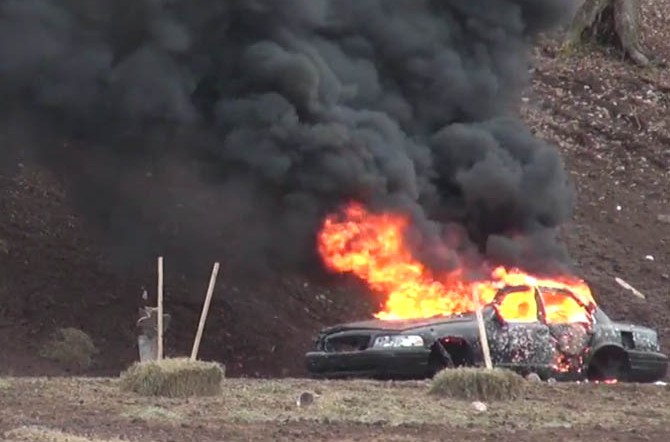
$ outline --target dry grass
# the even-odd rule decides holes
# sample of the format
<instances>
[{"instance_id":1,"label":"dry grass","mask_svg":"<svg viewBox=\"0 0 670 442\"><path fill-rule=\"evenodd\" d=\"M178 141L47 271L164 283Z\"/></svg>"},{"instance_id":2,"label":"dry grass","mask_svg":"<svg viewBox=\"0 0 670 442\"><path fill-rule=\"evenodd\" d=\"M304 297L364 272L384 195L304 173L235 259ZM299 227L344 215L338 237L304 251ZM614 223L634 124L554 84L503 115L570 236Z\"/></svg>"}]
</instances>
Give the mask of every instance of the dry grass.
<instances>
[{"instance_id":1,"label":"dry grass","mask_svg":"<svg viewBox=\"0 0 670 442\"><path fill-rule=\"evenodd\" d=\"M8 380L4 379L0 379L0 391L10 388L12 385L12 383Z\"/></svg>"},{"instance_id":2,"label":"dry grass","mask_svg":"<svg viewBox=\"0 0 670 442\"><path fill-rule=\"evenodd\" d=\"M74 328L64 328L56 331L53 335L50 341L46 342L40 350L40 356L55 361L69 369L83 370L89 368L93 362L93 358L98 352L90 336L81 330Z\"/></svg>"},{"instance_id":3,"label":"dry grass","mask_svg":"<svg viewBox=\"0 0 670 442\"><path fill-rule=\"evenodd\" d=\"M182 417L178 414L163 407L153 406L141 406L137 407L131 407L122 412L121 416L133 419L139 419L147 421L161 421L178 422L182 420Z\"/></svg>"},{"instance_id":4,"label":"dry grass","mask_svg":"<svg viewBox=\"0 0 670 442\"><path fill-rule=\"evenodd\" d=\"M117 439L110 440L84 437L40 427L31 427L25 426L10 431L4 434L4 440L8 442L122 442L121 440Z\"/></svg>"},{"instance_id":5,"label":"dry grass","mask_svg":"<svg viewBox=\"0 0 670 442\"><path fill-rule=\"evenodd\" d=\"M431 394L447 396L457 399L489 401L499 401L516 399L524 393L525 380L519 375L512 371L498 368L490 369L463 367L443 370L434 377L429 390Z\"/></svg>"},{"instance_id":6,"label":"dry grass","mask_svg":"<svg viewBox=\"0 0 670 442\"><path fill-rule=\"evenodd\" d=\"M163 440L166 433L174 434L173 440L191 440L177 435L179 431L197 431L201 428L236 428L247 425L281 426L287 423L347 425L376 425L405 427L415 425L441 426L447 429L463 429L478 428L485 431L515 430L541 431L572 426L576 428L598 428L602 431L626 430L633 428L656 428L670 421L670 387L665 386L620 384L616 385L528 383L520 400L491 402L488 411L481 413L474 411L469 401L455 400L449 396L429 395L430 382L320 381L296 379L268 380L244 379L223 379L222 387L226 393L214 396L184 399L130 394L119 389L120 379L42 378L11 378L12 387L0 393L0 428L14 428L36 420L30 416L39 416L39 423L54 428L72 428L70 423L77 422L83 427L80 435L98 434L98 438L113 438L122 434L130 440ZM314 402L308 407L297 407L296 398L305 391L315 393ZM163 428L156 438L144 435L147 428Z\"/></svg>"},{"instance_id":7,"label":"dry grass","mask_svg":"<svg viewBox=\"0 0 670 442\"><path fill-rule=\"evenodd\" d=\"M192 361L186 358L175 358L134 364L121 375L121 389L125 391L131 391L144 396L182 397L217 395L221 393L221 383L224 377L224 368L220 364L212 362Z\"/></svg>"}]
</instances>

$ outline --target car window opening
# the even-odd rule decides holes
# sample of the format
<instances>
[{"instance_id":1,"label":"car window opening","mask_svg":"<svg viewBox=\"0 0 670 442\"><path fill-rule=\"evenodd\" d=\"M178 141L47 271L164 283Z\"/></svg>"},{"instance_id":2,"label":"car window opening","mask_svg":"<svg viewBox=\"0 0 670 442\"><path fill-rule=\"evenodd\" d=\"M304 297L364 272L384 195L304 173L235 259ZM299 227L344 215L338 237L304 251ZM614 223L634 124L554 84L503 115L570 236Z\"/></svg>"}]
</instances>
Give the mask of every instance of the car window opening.
<instances>
[{"instance_id":1,"label":"car window opening","mask_svg":"<svg viewBox=\"0 0 670 442\"><path fill-rule=\"evenodd\" d=\"M591 322L590 315L586 308L580 304L575 298L566 293L559 291L544 289L540 292L544 305L546 322L550 324L589 323Z\"/></svg>"},{"instance_id":2,"label":"car window opening","mask_svg":"<svg viewBox=\"0 0 670 442\"><path fill-rule=\"evenodd\" d=\"M500 315L505 321L515 323L527 323L538 322L538 306L535 297L534 289L526 289L528 290L510 292L504 295L497 308Z\"/></svg>"}]
</instances>

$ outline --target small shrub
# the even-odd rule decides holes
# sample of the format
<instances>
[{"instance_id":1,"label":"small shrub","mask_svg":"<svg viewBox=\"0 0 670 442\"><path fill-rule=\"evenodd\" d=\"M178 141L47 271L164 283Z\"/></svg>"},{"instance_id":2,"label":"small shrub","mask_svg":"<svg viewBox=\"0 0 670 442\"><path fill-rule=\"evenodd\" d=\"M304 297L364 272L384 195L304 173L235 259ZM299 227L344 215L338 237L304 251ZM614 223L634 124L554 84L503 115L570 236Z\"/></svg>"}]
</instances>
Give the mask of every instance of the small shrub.
<instances>
[{"instance_id":1,"label":"small shrub","mask_svg":"<svg viewBox=\"0 0 670 442\"><path fill-rule=\"evenodd\" d=\"M512 371L498 368L488 369L465 367L451 369L445 369L436 374L432 381L429 392L438 395L442 395L465 400L496 401L517 399L523 392L525 381L521 376Z\"/></svg>"},{"instance_id":2,"label":"small shrub","mask_svg":"<svg viewBox=\"0 0 670 442\"><path fill-rule=\"evenodd\" d=\"M98 352L92 340L88 334L76 328L63 328L55 332L51 340L43 345L40 351L40 356L52 360L61 364L67 368L80 370L89 368L92 364L93 358Z\"/></svg>"},{"instance_id":3,"label":"small shrub","mask_svg":"<svg viewBox=\"0 0 670 442\"><path fill-rule=\"evenodd\" d=\"M121 374L121 390L137 393L144 396L182 397L217 395L221 393L221 383L224 377L224 366L214 362L192 361L187 358L176 358L172 359L165 359L160 361L138 362L134 364Z\"/></svg>"}]
</instances>

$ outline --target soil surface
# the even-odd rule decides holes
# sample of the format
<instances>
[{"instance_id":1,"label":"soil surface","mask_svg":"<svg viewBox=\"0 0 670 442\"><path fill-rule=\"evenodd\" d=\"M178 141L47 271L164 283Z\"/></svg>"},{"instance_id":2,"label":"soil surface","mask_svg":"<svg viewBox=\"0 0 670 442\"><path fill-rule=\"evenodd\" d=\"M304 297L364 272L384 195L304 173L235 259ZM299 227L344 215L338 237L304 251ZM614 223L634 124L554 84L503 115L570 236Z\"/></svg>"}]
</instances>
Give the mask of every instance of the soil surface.
<instances>
[{"instance_id":1,"label":"soil surface","mask_svg":"<svg viewBox=\"0 0 670 442\"><path fill-rule=\"evenodd\" d=\"M670 87L670 72L663 63L670 60L670 22L668 1L642 0L642 36L658 65L641 70L621 58L616 51L587 46L567 52L549 38L536 47L532 69L532 82L520 104L522 115L538 136L559 147L578 192L577 209L572 221L561 232L573 258L576 270L592 284L598 301L610 316L657 328L665 350L670 349ZM0 175L0 374L20 376L68 374L115 375L137 358L135 326L143 286L155 293L155 262L147 262L144 267L122 272L110 265L95 232L79 217L58 177L32 164L19 164L18 173ZM270 276L262 281L237 281L223 270L220 276L201 348L201 358L224 361L230 376L304 376L302 357L321 326L369 317L379 303L355 281L315 281L292 275ZM166 256L166 304L174 319L167 335L166 355L189 354L210 272L204 267L201 274L184 276L171 270ZM39 357L40 347L59 327L76 327L90 334L99 351L91 367L77 372ZM618 276L645 294L642 300L614 282Z\"/></svg>"},{"instance_id":2,"label":"soil surface","mask_svg":"<svg viewBox=\"0 0 670 442\"><path fill-rule=\"evenodd\" d=\"M488 403L486 411L476 411L471 402L430 395L426 383L326 382L295 380L225 380L223 396L183 399L148 398L120 392L117 380L105 379L0 379L0 434L10 441L52 442L173 441L282 441L303 440L326 441L393 441L444 440L447 433L450 440L515 442L522 441L666 441L670 425L669 391L667 386L569 384L565 385L531 384L519 400ZM295 400L304 392L316 394L311 405L299 407Z\"/></svg>"}]
</instances>

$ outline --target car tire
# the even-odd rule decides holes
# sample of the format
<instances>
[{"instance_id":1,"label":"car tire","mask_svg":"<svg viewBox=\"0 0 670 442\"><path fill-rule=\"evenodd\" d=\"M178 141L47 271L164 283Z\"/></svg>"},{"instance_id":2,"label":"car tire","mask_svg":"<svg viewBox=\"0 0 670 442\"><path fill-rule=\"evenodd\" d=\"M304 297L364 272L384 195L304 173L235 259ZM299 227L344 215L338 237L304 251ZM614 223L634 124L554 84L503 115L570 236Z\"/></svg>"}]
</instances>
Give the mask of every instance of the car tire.
<instances>
[{"instance_id":1,"label":"car tire","mask_svg":"<svg viewBox=\"0 0 670 442\"><path fill-rule=\"evenodd\" d=\"M598 381L613 379L625 382L627 381L630 373L630 364L625 351L616 347L607 347L597 351L594 355L589 364L587 375L589 380Z\"/></svg>"},{"instance_id":2,"label":"car tire","mask_svg":"<svg viewBox=\"0 0 670 442\"><path fill-rule=\"evenodd\" d=\"M445 350L441 343L436 342L430 354L428 364L428 377L432 377L440 371L447 368L454 368L455 365L452 359L450 354Z\"/></svg>"}]
</instances>

